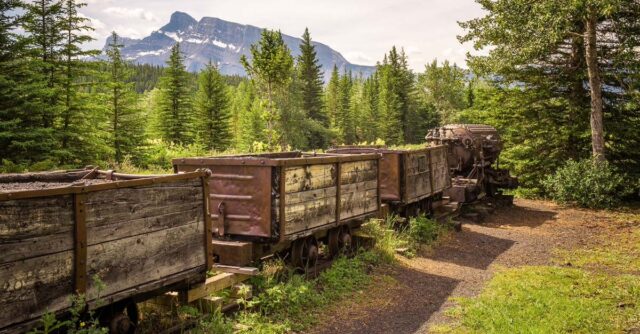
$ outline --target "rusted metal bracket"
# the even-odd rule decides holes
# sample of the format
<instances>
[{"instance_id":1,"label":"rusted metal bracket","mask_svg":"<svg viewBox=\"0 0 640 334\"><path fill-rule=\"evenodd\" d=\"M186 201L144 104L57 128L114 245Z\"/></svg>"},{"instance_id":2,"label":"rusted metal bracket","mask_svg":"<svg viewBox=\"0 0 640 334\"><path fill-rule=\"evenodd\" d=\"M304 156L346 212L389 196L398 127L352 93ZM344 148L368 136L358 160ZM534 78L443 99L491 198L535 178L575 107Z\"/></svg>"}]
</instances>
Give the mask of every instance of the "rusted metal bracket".
<instances>
[{"instance_id":1,"label":"rusted metal bracket","mask_svg":"<svg viewBox=\"0 0 640 334\"><path fill-rule=\"evenodd\" d=\"M220 202L217 209L218 209L218 235L222 237L225 233L225 225L226 221L225 212L225 204L224 202Z\"/></svg>"},{"instance_id":2,"label":"rusted metal bracket","mask_svg":"<svg viewBox=\"0 0 640 334\"><path fill-rule=\"evenodd\" d=\"M279 181L279 209L278 207L279 213L279 238L280 242L284 241L285 237L286 207L286 167L280 167L274 172L280 173L278 181Z\"/></svg>"},{"instance_id":3,"label":"rusted metal bracket","mask_svg":"<svg viewBox=\"0 0 640 334\"><path fill-rule=\"evenodd\" d=\"M87 193L76 193L74 196L75 222L74 229L74 284L75 291L79 294L85 294L87 291L87 237L86 214L85 204L87 197Z\"/></svg>"},{"instance_id":4,"label":"rusted metal bracket","mask_svg":"<svg viewBox=\"0 0 640 334\"><path fill-rule=\"evenodd\" d=\"M201 177L201 179L203 190L203 207L205 238L204 238L206 258L206 264L207 270L210 270L214 264L213 261L213 247L212 240L213 228L210 213L210 201L209 197L210 193L209 182L209 175L212 173L207 169L204 176Z\"/></svg>"},{"instance_id":5,"label":"rusted metal bracket","mask_svg":"<svg viewBox=\"0 0 640 334\"><path fill-rule=\"evenodd\" d=\"M99 167L94 167L96 168L92 168L86 175L79 179L82 180L91 179L95 178L96 175L98 175L99 169Z\"/></svg>"},{"instance_id":6,"label":"rusted metal bracket","mask_svg":"<svg viewBox=\"0 0 640 334\"><path fill-rule=\"evenodd\" d=\"M342 187L341 183L342 169L342 162L337 162L336 165L336 202L335 223L336 227L340 224L341 216L341 197Z\"/></svg>"},{"instance_id":7,"label":"rusted metal bracket","mask_svg":"<svg viewBox=\"0 0 640 334\"><path fill-rule=\"evenodd\" d=\"M434 183L434 177L433 179L434 174L436 171L436 169L433 163L433 157L434 151L430 151L427 153L428 161L428 167L430 171L429 173L430 191L432 194L436 192L436 187ZM446 156L445 158L445 163L446 161Z\"/></svg>"}]
</instances>

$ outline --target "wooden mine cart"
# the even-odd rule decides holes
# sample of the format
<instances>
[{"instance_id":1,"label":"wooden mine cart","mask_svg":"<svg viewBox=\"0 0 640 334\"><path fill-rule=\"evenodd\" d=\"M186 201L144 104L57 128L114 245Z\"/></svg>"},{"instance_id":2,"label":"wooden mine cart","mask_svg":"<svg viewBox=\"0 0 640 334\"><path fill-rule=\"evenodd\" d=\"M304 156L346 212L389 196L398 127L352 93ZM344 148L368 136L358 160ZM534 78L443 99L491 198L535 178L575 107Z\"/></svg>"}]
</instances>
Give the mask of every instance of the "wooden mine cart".
<instances>
[{"instance_id":1,"label":"wooden mine cart","mask_svg":"<svg viewBox=\"0 0 640 334\"><path fill-rule=\"evenodd\" d=\"M77 293L84 295L90 310L105 304L98 312L107 325L123 328L135 323L137 311L134 303L172 288L185 287L205 280L207 270L212 266L210 220L207 214L207 172L198 172L165 176L144 177L105 172L94 169L63 172L0 175L0 310L0 333L22 332L33 327L46 312L64 313L72 307L72 296Z\"/></svg>"},{"instance_id":2,"label":"wooden mine cart","mask_svg":"<svg viewBox=\"0 0 640 334\"><path fill-rule=\"evenodd\" d=\"M329 153L350 154L370 154L375 153L383 155L380 162L380 185L382 201L389 204L392 210L403 215L416 215L418 211L431 212L434 200L440 199L444 190L448 189L451 185L451 179L449 175L446 146L437 146L414 149L391 149L381 146L343 146L328 150Z\"/></svg>"},{"instance_id":3,"label":"wooden mine cart","mask_svg":"<svg viewBox=\"0 0 640 334\"><path fill-rule=\"evenodd\" d=\"M378 215L380 204L378 180L378 160L380 156L376 154L343 156L333 155L304 154L299 152L287 152L270 154L227 156L207 158L185 158L172 160L177 173L206 168L212 171L209 183L211 216L213 221L214 243L214 253L221 264L243 265L263 255L291 248L293 264L306 266L315 262L318 240L326 240L332 253L337 252L340 247L350 242L350 228L358 226L367 218Z\"/></svg>"}]
</instances>

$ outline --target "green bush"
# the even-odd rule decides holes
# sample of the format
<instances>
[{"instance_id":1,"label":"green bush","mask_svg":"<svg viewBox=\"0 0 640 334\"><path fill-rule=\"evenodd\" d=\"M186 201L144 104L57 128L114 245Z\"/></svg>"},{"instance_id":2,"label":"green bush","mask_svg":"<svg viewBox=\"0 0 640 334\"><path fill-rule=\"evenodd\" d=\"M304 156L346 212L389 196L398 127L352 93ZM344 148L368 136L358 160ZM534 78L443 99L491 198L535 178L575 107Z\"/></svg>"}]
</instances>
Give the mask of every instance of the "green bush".
<instances>
[{"instance_id":1,"label":"green bush","mask_svg":"<svg viewBox=\"0 0 640 334\"><path fill-rule=\"evenodd\" d=\"M621 173L613 166L607 162L597 162L591 159L585 159L587 160L577 161L570 160L554 174L548 177L543 183L546 190L552 199L559 203L566 204L576 205L581 207L599 209L616 207L621 203L622 199L631 193L632 186L622 173Z\"/></svg>"},{"instance_id":2,"label":"green bush","mask_svg":"<svg viewBox=\"0 0 640 334\"><path fill-rule=\"evenodd\" d=\"M429 244L434 241L438 238L445 228L443 225L423 215L418 216L410 219L410 227L409 232L410 236L413 240L419 244Z\"/></svg>"}]
</instances>

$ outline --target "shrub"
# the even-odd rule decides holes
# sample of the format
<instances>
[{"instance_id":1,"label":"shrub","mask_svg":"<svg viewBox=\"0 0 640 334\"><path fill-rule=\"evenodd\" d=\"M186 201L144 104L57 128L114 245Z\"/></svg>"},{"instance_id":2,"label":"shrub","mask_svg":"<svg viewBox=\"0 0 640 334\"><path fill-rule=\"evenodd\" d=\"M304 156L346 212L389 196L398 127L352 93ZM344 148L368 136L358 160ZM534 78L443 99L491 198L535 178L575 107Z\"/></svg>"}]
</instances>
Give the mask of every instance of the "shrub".
<instances>
[{"instance_id":1,"label":"shrub","mask_svg":"<svg viewBox=\"0 0 640 334\"><path fill-rule=\"evenodd\" d=\"M587 160L577 161L570 160L554 174L548 177L543 183L547 192L553 200L563 204L569 204L587 208L601 209L606 208L611 208L619 205L622 199L631 193L631 187L623 174L619 172L616 168L607 162L597 162L591 159L585 159Z\"/></svg>"},{"instance_id":2,"label":"shrub","mask_svg":"<svg viewBox=\"0 0 640 334\"><path fill-rule=\"evenodd\" d=\"M434 241L438 238L445 228L443 225L423 215L412 218L411 217L409 233L412 239L419 244L429 244Z\"/></svg>"}]
</instances>

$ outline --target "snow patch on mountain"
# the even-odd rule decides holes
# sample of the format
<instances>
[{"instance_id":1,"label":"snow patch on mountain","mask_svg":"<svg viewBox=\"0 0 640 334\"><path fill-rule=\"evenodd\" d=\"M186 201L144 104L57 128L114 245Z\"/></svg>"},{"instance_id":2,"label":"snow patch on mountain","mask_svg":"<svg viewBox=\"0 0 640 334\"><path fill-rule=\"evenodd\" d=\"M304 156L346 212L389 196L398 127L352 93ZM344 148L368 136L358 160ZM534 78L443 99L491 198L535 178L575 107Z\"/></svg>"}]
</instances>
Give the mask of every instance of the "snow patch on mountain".
<instances>
[{"instance_id":1,"label":"snow patch on mountain","mask_svg":"<svg viewBox=\"0 0 640 334\"><path fill-rule=\"evenodd\" d=\"M228 75L246 75L245 69L240 62L240 57L244 55L251 59L250 46L260 40L262 29L251 25L244 25L210 17L203 17L200 22L183 12L174 12L171 17L170 22L143 39L122 38L126 42L122 52L124 58L140 64L165 65L169 57L171 47L177 43L181 43L181 51L185 57L185 64L190 71L199 71L210 61L218 65L221 72ZM324 72L325 80L329 78L334 65L338 67L340 72L350 71L355 75L361 75L367 77L375 71L375 67L350 64L341 54L322 43L314 42L319 61ZM298 38L283 34L283 38L295 58L300 54L299 46L302 41ZM108 39L105 48L109 45L110 39Z\"/></svg>"}]
</instances>

